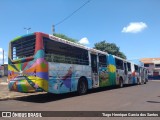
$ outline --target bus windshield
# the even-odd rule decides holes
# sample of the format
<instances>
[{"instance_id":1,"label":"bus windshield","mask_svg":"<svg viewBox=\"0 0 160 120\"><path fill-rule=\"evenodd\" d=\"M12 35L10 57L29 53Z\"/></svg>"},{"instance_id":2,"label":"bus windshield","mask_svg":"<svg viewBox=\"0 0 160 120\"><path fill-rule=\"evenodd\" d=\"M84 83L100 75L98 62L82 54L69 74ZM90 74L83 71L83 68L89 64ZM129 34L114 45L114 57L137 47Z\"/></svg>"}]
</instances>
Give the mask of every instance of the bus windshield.
<instances>
[{"instance_id":1,"label":"bus windshield","mask_svg":"<svg viewBox=\"0 0 160 120\"><path fill-rule=\"evenodd\" d=\"M17 40L11 42L11 56L12 60L15 60L23 58L29 57L34 55L35 47L35 42L36 38L35 35L31 35L31 36L24 37Z\"/></svg>"}]
</instances>

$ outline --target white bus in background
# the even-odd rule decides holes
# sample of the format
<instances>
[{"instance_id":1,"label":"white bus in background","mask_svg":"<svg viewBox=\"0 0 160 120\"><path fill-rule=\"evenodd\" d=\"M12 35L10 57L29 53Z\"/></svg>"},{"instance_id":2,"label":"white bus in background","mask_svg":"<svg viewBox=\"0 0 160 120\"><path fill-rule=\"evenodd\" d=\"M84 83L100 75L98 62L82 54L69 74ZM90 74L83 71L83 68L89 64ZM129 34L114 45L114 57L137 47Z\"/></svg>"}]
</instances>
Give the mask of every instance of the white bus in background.
<instances>
[{"instance_id":1,"label":"white bus in background","mask_svg":"<svg viewBox=\"0 0 160 120\"><path fill-rule=\"evenodd\" d=\"M132 84L142 84L146 83L148 79L148 75L147 70L145 67L138 65L132 62L128 61L116 56L114 56L115 58L116 71L116 75L117 83L121 86L119 87L123 87L123 85Z\"/></svg>"}]
</instances>

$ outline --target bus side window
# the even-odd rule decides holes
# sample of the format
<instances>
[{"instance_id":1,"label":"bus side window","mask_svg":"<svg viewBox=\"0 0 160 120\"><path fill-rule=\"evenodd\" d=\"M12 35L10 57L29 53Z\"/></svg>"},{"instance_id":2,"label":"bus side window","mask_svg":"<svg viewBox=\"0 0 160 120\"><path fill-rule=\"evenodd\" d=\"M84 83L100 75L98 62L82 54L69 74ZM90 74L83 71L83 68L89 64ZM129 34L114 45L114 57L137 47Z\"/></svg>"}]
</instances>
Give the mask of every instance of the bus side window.
<instances>
[{"instance_id":1,"label":"bus side window","mask_svg":"<svg viewBox=\"0 0 160 120\"><path fill-rule=\"evenodd\" d=\"M123 61L119 59L115 58L116 66L117 70L118 69L124 70L123 65Z\"/></svg>"},{"instance_id":2,"label":"bus side window","mask_svg":"<svg viewBox=\"0 0 160 120\"><path fill-rule=\"evenodd\" d=\"M127 62L128 71L131 71L131 63Z\"/></svg>"},{"instance_id":3,"label":"bus side window","mask_svg":"<svg viewBox=\"0 0 160 120\"><path fill-rule=\"evenodd\" d=\"M107 56L105 55L100 54L98 55L99 59L99 67L107 67Z\"/></svg>"},{"instance_id":4,"label":"bus side window","mask_svg":"<svg viewBox=\"0 0 160 120\"><path fill-rule=\"evenodd\" d=\"M89 63L88 50L76 47L76 46L69 45L64 43L58 42L54 40L49 39L44 37L43 40L44 44L45 58L48 62L55 62L59 63L74 64L85 65L89 65Z\"/></svg>"},{"instance_id":5,"label":"bus side window","mask_svg":"<svg viewBox=\"0 0 160 120\"><path fill-rule=\"evenodd\" d=\"M139 72L139 69L137 65L134 65L135 71L135 72Z\"/></svg>"},{"instance_id":6,"label":"bus side window","mask_svg":"<svg viewBox=\"0 0 160 120\"><path fill-rule=\"evenodd\" d=\"M125 71L124 71L127 76L128 71L127 73L127 63L124 63L124 65Z\"/></svg>"},{"instance_id":7,"label":"bus side window","mask_svg":"<svg viewBox=\"0 0 160 120\"><path fill-rule=\"evenodd\" d=\"M92 71L93 73L97 73L98 72L97 65L97 55L91 54L91 63Z\"/></svg>"}]
</instances>

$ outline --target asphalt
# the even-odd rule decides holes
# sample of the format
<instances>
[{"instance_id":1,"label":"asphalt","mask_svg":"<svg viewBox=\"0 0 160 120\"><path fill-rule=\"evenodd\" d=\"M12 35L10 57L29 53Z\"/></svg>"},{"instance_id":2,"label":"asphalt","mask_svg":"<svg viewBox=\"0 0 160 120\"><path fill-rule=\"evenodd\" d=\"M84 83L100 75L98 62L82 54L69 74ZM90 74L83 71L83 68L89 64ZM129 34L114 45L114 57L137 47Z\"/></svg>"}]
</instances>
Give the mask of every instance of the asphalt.
<instances>
[{"instance_id":1,"label":"asphalt","mask_svg":"<svg viewBox=\"0 0 160 120\"><path fill-rule=\"evenodd\" d=\"M42 92L28 93L22 93L13 91L9 91L8 87L7 78L6 76L2 77L0 79L0 101L14 99L16 99L20 97L30 96L39 94L43 94L47 92ZM159 82L160 82L160 80L154 80Z\"/></svg>"},{"instance_id":2,"label":"asphalt","mask_svg":"<svg viewBox=\"0 0 160 120\"><path fill-rule=\"evenodd\" d=\"M39 92L35 93L37 92L33 93L22 93L13 91L9 91L8 87L7 78L6 76L2 77L0 79L0 101L6 100L15 99L19 97L29 96L39 94L44 94L44 92Z\"/></svg>"}]
</instances>

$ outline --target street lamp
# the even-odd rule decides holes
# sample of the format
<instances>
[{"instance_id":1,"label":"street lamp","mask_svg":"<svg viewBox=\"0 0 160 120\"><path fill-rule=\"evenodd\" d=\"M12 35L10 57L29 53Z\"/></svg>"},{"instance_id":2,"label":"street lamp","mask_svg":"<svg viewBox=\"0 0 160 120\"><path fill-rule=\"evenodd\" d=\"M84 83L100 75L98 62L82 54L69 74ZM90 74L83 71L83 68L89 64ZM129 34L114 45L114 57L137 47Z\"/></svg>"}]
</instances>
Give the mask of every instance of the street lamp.
<instances>
[{"instance_id":1,"label":"street lamp","mask_svg":"<svg viewBox=\"0 0 160 120\"><path fill-rule=\"evenodd\" d=\"M30 32L28 31L32 28L25 28L23 29L27 30L27 34Z\"/></svg>"}]
</instances>

